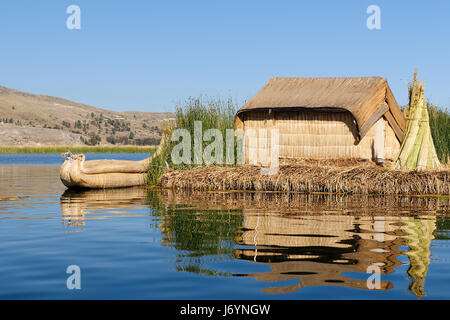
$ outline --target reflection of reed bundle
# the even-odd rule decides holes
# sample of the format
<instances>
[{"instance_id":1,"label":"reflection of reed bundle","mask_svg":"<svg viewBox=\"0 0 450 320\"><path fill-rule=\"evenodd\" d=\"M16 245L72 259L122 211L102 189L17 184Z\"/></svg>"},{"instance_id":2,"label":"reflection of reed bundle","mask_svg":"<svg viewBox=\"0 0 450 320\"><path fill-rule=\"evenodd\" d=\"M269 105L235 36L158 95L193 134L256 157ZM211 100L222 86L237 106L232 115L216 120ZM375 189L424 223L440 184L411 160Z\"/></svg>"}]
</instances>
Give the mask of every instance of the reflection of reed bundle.
<instances>
[{"instance_id":1,"label":"reflection of reed bundle","mask_svg":"<svg viewBox=\"0 0 450 320\"><path fill-rule=\"evenodd\" d=\"M400 152L395 163L396 169L405 169L409 170L414 169L420 170L431 169L439 169L441 166L437 156L430 130L428 111L424 95L424 84L420 84L417 80L417 70L414 75L413 85L409 85L409 94L410 100L409 105L405 109L405 115L407 119L407 129L401 147Z\"/></svg>"},{"instance_id":2,"label":"reflection of reed bundle","mask_svg":"<svg viewBox=\"0 0 450 320\"><path fill-rule=\"evenodd\" d=\"M419 220L412 218L405 218L402 220L406 223L400 228L406 233L403 237L406 241L406 245L411 249L403 254L408 256L410 260L410 267L408 270L408 274L411 278L409 288L417 297L426 296L424 288L425 284L425 279L430 261L430 246L431 242L434 238L433 233L436 228L436 217L427 217L429 218Z\"/></svg>"}]
</instances>

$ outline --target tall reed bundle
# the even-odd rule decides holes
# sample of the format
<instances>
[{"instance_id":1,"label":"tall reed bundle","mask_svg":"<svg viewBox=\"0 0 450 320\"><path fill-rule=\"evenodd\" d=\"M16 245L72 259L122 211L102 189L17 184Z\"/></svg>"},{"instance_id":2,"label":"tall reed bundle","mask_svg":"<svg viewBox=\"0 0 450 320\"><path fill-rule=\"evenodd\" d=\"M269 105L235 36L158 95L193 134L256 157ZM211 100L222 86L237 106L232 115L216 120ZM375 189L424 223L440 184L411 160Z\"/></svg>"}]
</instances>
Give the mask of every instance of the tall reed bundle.
<instances>
[{"instance_id":1,"label":"tall reed bundle","mask_svg":"<svg viewBox=\"0 0 450 320\"><path fill-rule=\"evenodd\" d=\"M416 170L435 169L439 169L441 166L437 156L432 137L429 122L429 118L426 101L424 95L424 84L420 84L417 80L417 69L414 74L414 78L413 83L409 85L409 97L410 101L404 112L407 119L407 126L405 136L402 143L399 154L394 165L396 169Z\"/></svg>"}]
</instances>

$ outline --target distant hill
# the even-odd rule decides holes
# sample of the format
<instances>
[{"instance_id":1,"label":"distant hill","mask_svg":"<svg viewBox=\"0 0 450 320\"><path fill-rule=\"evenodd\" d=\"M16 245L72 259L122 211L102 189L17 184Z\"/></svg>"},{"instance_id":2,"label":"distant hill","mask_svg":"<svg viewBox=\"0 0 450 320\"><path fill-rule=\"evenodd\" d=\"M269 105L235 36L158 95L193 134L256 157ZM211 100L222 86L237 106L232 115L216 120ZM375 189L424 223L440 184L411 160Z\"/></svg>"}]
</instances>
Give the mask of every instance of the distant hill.
<instances>
[{"instance_id":1,"label":"distant hill","mask_svg":"<svg viewBox=\"0 0 450 320\"><path fill-rule=\"evenodd\" d=\"M0 86L0 145L69 145L78 144L97 145L120 144L153 145L158 144L161 137L161 128L164 123L174 119L174 114L166 112L161 113L155 112L139 112L135 111L119 112L111 111L51 96L31 94Z\"/></svg>"}]
</instances>

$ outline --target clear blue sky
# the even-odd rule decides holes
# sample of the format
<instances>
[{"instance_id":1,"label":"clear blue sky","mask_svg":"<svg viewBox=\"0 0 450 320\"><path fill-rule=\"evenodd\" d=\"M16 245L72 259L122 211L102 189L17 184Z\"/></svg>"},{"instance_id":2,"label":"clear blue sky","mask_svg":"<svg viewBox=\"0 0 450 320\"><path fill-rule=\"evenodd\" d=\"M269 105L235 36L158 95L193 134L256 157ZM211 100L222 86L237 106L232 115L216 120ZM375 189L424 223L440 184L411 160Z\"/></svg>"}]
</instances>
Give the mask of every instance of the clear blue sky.
<instances>
[{"instance_id":1,"label":"clear blue sky","mask_svg":"<svg viewBox=\"0 0 450 320\"><path fill-rule=\"evenodd\" d=\"M379 76L386 77L399 103L407 103L407 81L411 80L415 66L419 69L419 78L426 81L426 98L443 107L450 106L450 1L362 0L346 1L254 1L248 0L234 1L121 1L79 0L31 1L16 0L0 2L0 85L34 93L53 95L96 106L117 110L172 111L175 103L189 97L202 94L225 97L231 96L239 101L247 100L260 89L270 77L281 76L316 77L337 76ZM376 3L381 9L381 30L368 30L366 26L366 7ZM76 3L81 9L81 30L69 30L66 26L66 7Z\"/></svg>"}]
</instances>

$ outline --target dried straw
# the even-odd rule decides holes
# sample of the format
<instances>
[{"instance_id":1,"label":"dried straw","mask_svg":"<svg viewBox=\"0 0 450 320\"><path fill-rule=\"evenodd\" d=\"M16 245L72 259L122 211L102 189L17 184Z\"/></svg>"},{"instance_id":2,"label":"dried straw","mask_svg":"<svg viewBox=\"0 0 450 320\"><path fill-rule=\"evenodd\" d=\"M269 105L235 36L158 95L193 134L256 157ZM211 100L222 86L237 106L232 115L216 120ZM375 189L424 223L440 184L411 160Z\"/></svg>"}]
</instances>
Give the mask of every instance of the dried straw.
<instances>
[{"instance_id":1,"label":"dried straw","mask_svg":"<svg viewBox=\"0 0 450 320\"><path fill-rule=\"evenodd\" d=\"M253 166L229 167L200 167L190 170L178 171L172 170L165 173L161 178L160 183L163 188L167 188L191 190L224 190L267 191L300 192L310 193L317 192L363 194L402 195L450 195L450 170L434 171L408 171L394 170L377 166L371 163L361 164L356 162L348 161L349 165L342 166L323 161L300 161L294 164L281 163L278 173L273 175L262 175L260 167Z\"/></svg>"}]
</instances>

